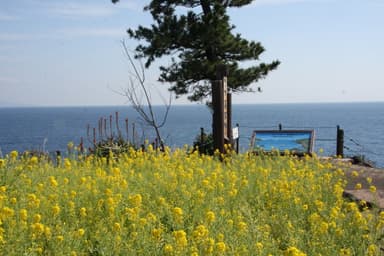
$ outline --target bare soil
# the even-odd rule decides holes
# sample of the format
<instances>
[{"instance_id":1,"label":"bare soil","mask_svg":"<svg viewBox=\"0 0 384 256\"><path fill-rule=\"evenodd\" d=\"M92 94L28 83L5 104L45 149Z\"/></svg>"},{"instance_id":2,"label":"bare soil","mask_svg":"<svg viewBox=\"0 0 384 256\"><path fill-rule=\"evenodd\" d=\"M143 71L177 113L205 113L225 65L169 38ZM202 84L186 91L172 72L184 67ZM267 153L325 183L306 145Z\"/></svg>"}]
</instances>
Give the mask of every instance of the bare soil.
<instances>
[{"instance_id":1,"label":"bare soil","mask_svg":"<svg viewBox=\"0 0 384 256\"><path fill-rule=\"evenodd\" d=\"M364 200L370 204L384 210L384 169L371 167L362 165L353 164L351 159L335 159L331 161L338 167L342 169L345 173L347 184L344 193L345 196L353 200L358 201ZM369 188L373 185L376 189L376 192L372 192ZM361 184L361 189L356 189L356 184Z\"/></svg>"}]
</instances>

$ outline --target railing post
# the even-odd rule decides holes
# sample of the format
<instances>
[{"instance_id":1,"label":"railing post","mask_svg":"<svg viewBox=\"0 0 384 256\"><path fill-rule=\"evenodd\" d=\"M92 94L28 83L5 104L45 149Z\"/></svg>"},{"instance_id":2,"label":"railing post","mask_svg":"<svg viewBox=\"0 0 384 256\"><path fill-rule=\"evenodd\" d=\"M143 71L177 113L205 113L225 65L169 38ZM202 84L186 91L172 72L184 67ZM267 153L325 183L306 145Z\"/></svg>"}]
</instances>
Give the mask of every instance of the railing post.
<instances>
[{"instance_id":1,"label":"railing post","mask_svg":"<svg viewBox=\"0 0 384 256\"><path fill-rule=\"evenodd\" d=\"M204 143L204 129L202 126L200 129L200 145L204 145L205 141Z\"/></svg>"},{"instance_id":2,"label":"railing post","mask_svg":"<svg viewBox=\"0 0 384 256\"><path fill-rule=\"evenodd\" d=\"M344 150L344 130L339 127L341 126L337 125L337 138L336 151L336 155L340 157L344 157L343 148Z\"/></svg>"},{"instance_id":3,"label":"railing post","mask_svg":"<svg viewBox=\"0 0 384 256\"><path fill-rule=\"evenodd\" d=\"M239 138L240 134L238 134L237 138L236 139L236 152L238 155L239 151ZM236 125L238 132L239 133L239 124L237 123Z\"/></svg>"}]
</instances>

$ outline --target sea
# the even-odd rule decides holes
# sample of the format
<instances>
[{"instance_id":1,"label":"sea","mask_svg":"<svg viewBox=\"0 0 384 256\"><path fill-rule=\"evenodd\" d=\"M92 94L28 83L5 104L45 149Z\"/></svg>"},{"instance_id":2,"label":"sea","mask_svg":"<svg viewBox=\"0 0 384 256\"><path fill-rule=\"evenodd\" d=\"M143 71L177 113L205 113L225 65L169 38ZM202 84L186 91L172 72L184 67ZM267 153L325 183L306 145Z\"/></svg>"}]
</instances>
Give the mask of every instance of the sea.
<instances>
[{"instance_id":1,"label":"sea","mask_svg":"<svg viewBox=\"0 0 384 256\"><path fill-rule=\"evenodd\" d=\"M378 167L384 167L384 102L375 103L328 103L294 104L276 104L232 105L232 126L238 128L240 152L244 152L249 149L253 132L259 130L314 130L315 135L314 144L314 151L323 156L332 156L336 154L336 143L337 127L344 130L344 154L351 157L356 156L363 158ZM65 153L69 142L79 145L82 141L85 149L93 146L94 132L98 141L104 136L116 135L120 133L125 139L139 143L146 139L151 142L156 137L154 132L131 106L112 106L88 107L4 107L0 108L0 158L5 157L10 151L15 150L20 152L29 151L37 151L52 154L58 151ZM212 132L212 112L208 107L202 104L194 105L175 105L171 106L164 125L160 129L162 137L166 144L173 149L187 145L191 145L202 129L207 133ZM157 123L161 123L166 112L164 106L154 106Z\"/></svg>"}]
</instances>

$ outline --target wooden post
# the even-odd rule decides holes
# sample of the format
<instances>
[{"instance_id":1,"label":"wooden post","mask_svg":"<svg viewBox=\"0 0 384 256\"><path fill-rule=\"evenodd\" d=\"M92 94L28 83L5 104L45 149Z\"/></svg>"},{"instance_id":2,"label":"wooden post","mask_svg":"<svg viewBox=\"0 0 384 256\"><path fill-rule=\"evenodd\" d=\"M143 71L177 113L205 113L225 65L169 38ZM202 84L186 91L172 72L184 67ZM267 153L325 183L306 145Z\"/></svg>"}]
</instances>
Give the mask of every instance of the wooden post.
<instances>
[{"instance_id":1,"label":"wooden post","mask_svg":"<svg viewBox=\"0 0 384 256\"><path fill-rule=\"evenodd\" d=\"M239 134L236 139L236 152L238 155L239 151L239 135L241 134ZM239 125L237 122L236 126L238 130L239 133Z\"/></svg>"},{"instance_id":2,"label":"wooden post","mask_svg":"<svg viewBox=\"0 0 384 256\"><path fill-rule=\"evenodd\" d=\"M232 97L231 93L227 93L227 130L227 134L225 134L227 141L227 143L233 146L233 142L232 127Z\"/></svg>"},{"instance_id":3,"label":"wooden post","mask_svg":"<svg viewBox=\"0 0 384 256\"><path fill-rule=\"evenodd\" d=\"M224 109L225 105L224 98L224 85L223 81L227 74L227 69L225 65L220 65L217 67L216 80L212 82L212 93L213 115L213 129L214 150L219 150L220 153L224 153L224 143L225 131L228 127L225 127L225 119L226 119L224 115L225 111Z\"/></svg>"},{"instance_id":4,"label":"wooden post","mask_svg":"<svg viewBox=\"0 0 384 256\"><path fill-rule=\"evenodd\" d=\"M337 137L336 154L337 156L344 157L343 148L344 150L344 130L339 127L341 126L337 125Z\"/></svg>"},{"instance_id":5,"label":"wooden post","mask_svg":"<svg viewBox=\"0 0 384 256\"><path fill-rule=\"evenodd\" d=\"M135 145L135 123L132 123L132 144Z\"/></svg>"},{"instance_id":6,"label":"wooden post","mask_svg":"<svg viewBox=\"0 0 384 256\"><path fill-rule=\"evenodd\" d=\"M126 139L127 137L126 141L129 142L129 121L127 117L125 120L126 135Z\"/></svg>"},{"instance_id":7,"label":"wooden post","mask_svg":"<svg viewBox=\"0 0 384 256\"><path fill-rule=\"evenodd\" d=\"M221 81L215 81L213 84L212 92L213 114L213 132L214 150L219 150L220 153L224 153L224 114L223 99L222 95L223 89L222 91Z\"/></svg>"},{"instance_id":8,"label":"wooden post","mask_svg":"<svg viewBox=\"0 0 384 256\"><path fill-rule=\"evenodd\" d=\"M200 129L200 145L201 149L202 147L205 143L204 138L204 129L202 126Z\"/></svg>"}]
</instances>

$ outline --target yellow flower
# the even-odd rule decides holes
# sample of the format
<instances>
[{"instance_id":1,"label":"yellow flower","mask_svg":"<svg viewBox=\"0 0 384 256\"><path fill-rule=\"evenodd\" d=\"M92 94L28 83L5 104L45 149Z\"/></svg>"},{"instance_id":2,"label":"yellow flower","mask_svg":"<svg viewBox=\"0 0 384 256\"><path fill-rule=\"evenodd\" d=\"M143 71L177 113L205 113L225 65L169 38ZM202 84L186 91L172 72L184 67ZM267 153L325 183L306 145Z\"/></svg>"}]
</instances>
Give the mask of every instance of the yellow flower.
<instances>
[{"instance_id":1,"label":"yellow flower","mask_svg":"<svg viewBox=\"0 0 384 256\"><path fill-rule=\"evenodd\" d=\"M45 228L43 224L41 223L35 223L31 225L31 227L34 233L38 235L42 234L45 230Z\"/></svg>"},{"instance_id":2,"label":"yellow flower","mask_svg":"<svg viewBox=\"0 0 384 256\"><path fill-rule=\"evenodd\" d=\"M67 204L70 209L73 209L75 207L75 203L72 201L68 201L68 203Z\"/></svg>"},{"instance_id":3,"label":"yellow flower","mask_svg":"<svg viewBox=\"0 0 384 256\"><path fill-rule=\"evenodd\" d=\"M62 242L64 240L64 236L60 235L59 234L56 238L57 241Z\"/></svg>"},{"instance_id":4,"label":"yellow flower","mask_svg":"<svg viewBox=\"0 0 384 256\"><path fill-rule=\"evenodd\" d=\"M59 204L58 206L57 204L52 207L52 212L54 216L57 216L60 212L61 208L60 210Z\"/></svg>"},{"instance_id":5,"label":"yellow flower","mask_svg":"<svg viewBox=\"0 0 384 256\"><path fill-rule=\"evenodd\" d=\"M78 236L83 236L85 234L85 230L81 228L79 229L78 229L76 233L77 233Z\"/></svg>"},{"instance_id":6,"label":"yellow flower","mask_svg":"<svg viewBox=\"0 0 384 256\"><path fill-rule=\"evenodd\" d=\"M51 238L52 232L51 234L51 229L49 227L45 227L44 232L44 233L47 239L48 237L48 239Z\"/></svg>"},{"instance_id":7,"label":"yellow flower","mask_svg":"<svg viewBox=\"0 0 384 256\"><path fill-rule=\"evenodd\" d=\"M322 212L324 205L324 203L323 202L319 200L315 200L315 204L320 212L321 210Z\"/></svg>"},{"instance_id":8,"label":"yellow flower","mask_svg":"<svg viewBox=\"0 0 384 256\"><path fill-rule=\"evenodd\" d=\"M373 185L370 186L370 191L373 193L377 192L376 191L376 187Z\"/></svg>"},{"instance_id":9,"label":"yellow flower","mask_svg":"<svg viewBox=\"0 0 384 256\"><path fill-rule=\"evenodd\" d=\"M173 214L177 216L179 216L183 215L183 210L182 209L178 207L174 207L173 210Z\"/></svg>"},{"instance_id":10,"label":"yellow flower","mask_svg":"<svg viewBox=\"0 0 384 256\"><path fill-rule=\"evenodd\" d=\"M35 250L36 253L41 254L43 253L43 248L39 247L38 246Z\"/></svg>"},{"instance_id":11,"label":"yellow flower","mask_svg":"<svg viewBox=\"0 0 384 256\"><path fill-rule=\"evenodd\" d=\"M381 211L380 214L380 218L384 220L384 211Z\"/></svg>"},{"instance_id":12,"label":"yellow flower","mask_svg":"<svg viewBox=\"0 0 384 256\"><path fill-rule=\"evenodd\" d=\"M264 246L263 245L261 242L257 242L256 245L256 247L258 250L262 250Z\"/></svg>"},{"instance_id":13,"label":"yellow flower","mask_svg":"<svg viewBox=\"0 0 384 256\"><path fill-rule=\"evenodd\" d=\"M18 156L18 152L14 150L15 151L11 151L10 154L11 159L16 159Z\"/></svg>"},{"instance_id":14,"label":"yellow flower","mask_svg":"<svg viewBox=\"0 0 384 256\"><path fill-rule=\"evenodd\" d=\"M193 232L193 238L198 241L203 239L207 237L209 233L208 229L203 225L198 225L200 226L197 226Z\"/></svg>"},{"instance_id":15,"label":"yellow flower","mask_svg":"<svg viewBox=\"0 0 384 256\"><path fill-rule=\"evenodd\" d=\"M38 158L35 156L31 157L31 159L29 160L29 164L34 165L36 165L38 162Z\"/></svg>"},{"instance_id":16,"label":"yellow flower","mask_svg":"<svg viewBox=\"0 0 384 256\"><path fill-rule=\"evenodd\" d=\"M135 220L137 218L138 212L138 208L125 208L125 212L128 216L128 219L131 220Z\"/></svg>"},{"instance_id":17,"label":"yellow flower","mask_svg":"<svg viewBox=\"0 0 384 256\"><path fill-rule=\"evenodd\" d=\"M83 208L80 208L80 216L84 217L87 216L87 211L85 207L81 207Z\"/></svg>"},{"instance_id":18,"label":"yellow flower","mask_svg":"<svg viewBox=\"0 0 384 256\"><path fill-rule=\"evenodd\" d=\"M215 221L215 215L213 211L208 211L206 214L206 219L208 223L211 223Z\"/></svg>"},{"instance_id":19,"label":"yellow flower","mask_svg":"<svg viewBox=\"0 0 384 256\"><path fill-rule=\"evenodd\" d=\"M10 218L14 216L14 210L8 207L5 207L1 210L0 215L0 221L2 216L5 220L5 218Z\"/></svg>"},{"instance_id":20,"label":"yellow flower","mask_svg":"<svg viewBox=\"0 0 384 256\"><path fill-rule=\"evenodd\" d=\"M166 199L163 197L159 197L158 202L160 205L165 205L166 203Z\"/></svg>"},{"instance_id":21,"label":"yellow flower","mask_svg":"<svg viewBox=\"0 0 384 256\"><path fill-rule=\"evenodd\" d=\"M186 247L188 243L186 236L186 234L184 230L173 231L173 236L177 246L180 247Z\"/></svg>"},{"instance_id":22,"label":"yellow flower","mask_svg":"<svg viewBox=\"0 0 384 256\"><path fill-rule=\"evenodd\" d=\"M121 231L121 227L120 223L116 222L115 222L113 226L114 230L117 232Z\"/></svg>"},{"instance_id":23,"label":"yellow flower","mask_svg":"<svg viewBox=\"0 0 384 256\"><path fill-rule=\"evenodd\" d=\"M367 253L366 255L369 256L373 256L378 255L379 250L378 249L376 245L372 244L368 246Z\"/></svg>"},{"instance_id":24,"label":"yellow flower","mask_svg":"<svg viewBox=\"0 0 384 256\"><path fill-rule=\"evenodd\" d=\"M24 221L26 221L28 216L27 210L25 209L21 209L20 212L20 219Z\"/></svg>"},{"instance_id":25,"label":"yellow flower","mask_svg":"<svg viewBox=\"0 0 384 256\"><path fill-rule=\"evenodd\" d=\"M58 185L58 183L56 179L54 178L56 177L50 176L49 178L51 186L53 187L57 187Z\"/></svg>"},{"instance_id":26,"label":"yellow flower","mask_svg":"<svg viewBox=\"0 0 384 256\"><path fill-rule=\"evenodd\" d=\"M68 170L72 169L71 168L71 161L67 158L65 158L64 161L64 167Z\"/></svg>"},{"instance_id":27,"label":"yellow flower","mask_svg":"<svg viewBox=\"0 0 384 256\"><path fill-rule=\"evenodd\" d=\"M237 226L239 231L245 231L247 228L247 224L244 222L239 222Z\"/></svg>"},{"instance_id":28,"label":"yellow flower","mask_svg":"<svg viewBox=\"0 0 384 256\"><path fill-rule=\"evenodd\" d=\"M5 165L5 160L0 158L0 168Z\"/></svg>"},{"instance_id":29,"label":"yellow flower","mask_svg":"<svg viewBox=\"0 0 384 256\"><path fill-rule=\"evenodd\" d=\"M70 193L70 196L73 198L75 198L77 194L77 192L72 190Z\"/></svg>"},{"instance_id":30,"label":"yellow flower","mask_svg":"<svg viewBox=\"0 0 384 256\"><path fill-rule=\"evenodd\" d=\"M41 215L39 214L35 214L33 218L34 223L37 223L41 221Z\"/></svg>"},{"instance_id":31,"label":"yellow flower","mask_svg":"<svg viewBox=\"0 0 384 256\"><path fill-rule=\"evenodd\" d=\"M150 213L147 214L147 220L150 222L155 222L157 219L156 215L150 212Z\"/></svg>"},{"instance_id":32,"label":"yellow flower","mask_svg":"<svg viewBox=\"0 0 384 256\"><path fill-rule=\"evenodd\" d=\"M142 196L140 194L136 194L134 195L130 195L129 198L128 197L130 203L135 207L140 207L142 202Z\"/></svg>"},{"instance_id":33,"label":"yellow flower","mask_svg":"<svg viewBox=\"0 0 384 256\"><path fill-rule=\"evenodd\" d=\"M340 249L339 254L341 256L348 256L352 255L351 251L348 247L348 249L344 248L342 249Z\"/></svg>"},{"instance_id":34,"label":"yellow flower","mask_svg":"<svg viewBox=\"0 0 384 256\"><path fill-rule=\"evenodd\" d=\"M286 251L285 249L284 256L305 256L307 255L295 247L289 247Z\"/></svg>"},{"instance_id":35,"label":"yellow flower","mask_svg":"<svg viewBox=\"0 0 384 256\"><path fill-rule=\"evenodd\" d=\"M322 233L326 233L328 231L328 227L329 227L328 223L327 223L323 221L322 221L319 228L321 234Z\"/></svg>"},{"instance_id":36,"label":"yellow flower","mask_svg":"<svg viewBox=\"0 0 384 256\"><path fill-rule=\"evenodd\" d=\"M355 189L360 190L362 188L362 184L360 183L358 183L355 185Z\"/></svg>"},{"instance_id":37,"label":"yellow flower","mask_svg":"<svg viewBox=\"0 0 384 256\"><path fill-rule=\"evenodd\" d=\"M160 228L154 228L151 232L151 233L154 239L155 238L156 240L160 240L161 238L162 233L162 229Z\"/></svg>"},{"instance_id":38,"label":"yellow flower","mask_svg":"<svg viewBox=\"0 0 384 256\"><path fill-rule=\"evenodd\" d=\"M178 207L174 207L172 210L173 215L175 219L175 221L179 223L182 222L183 218L183 211L182 209Z\"/></svg>"},{"instance_id":39,"label":"yellow flower","mask_svg":"<svg viewBox=\"0 0 384 256\"><path fill-rule=\"evenodd\" d=\"M172 245L168 244L166 244L163 249L164 251L164 253L169 254L173 252L173 248Z\"/></svg>"},{"instance_id":40,"label":"yellow flower","mask_svg":"<svg viewBox=\"0 0 384 256\"><path fill-rule=\"evenodd\" d=\"M215 242L213 238L209 238L204 241L205 250L204 248L205 255L209 255L213 253L214 249Z\"/></svg>"},{"instance_id":41,"label":"yellow flower","mask_svg":"<svg viewBox=\"0 0 384 256\"><path fill-rule=\"evenodd\" d=\"M121 172L120 169L121 168L116 167L112 169L112 171L115 176L119 176Z\"/></svg>"},{"instance_id":42,"label":"yellow flower","mask_svg":"<svg viewBox=\"0 0 384 256\"><path fill-rule=\"evenodd\" d=\"M217 243L216 244L216 250L221 253L226 251L226 244L223 242L219 242Z\"/></svg>"}]
</instances>

